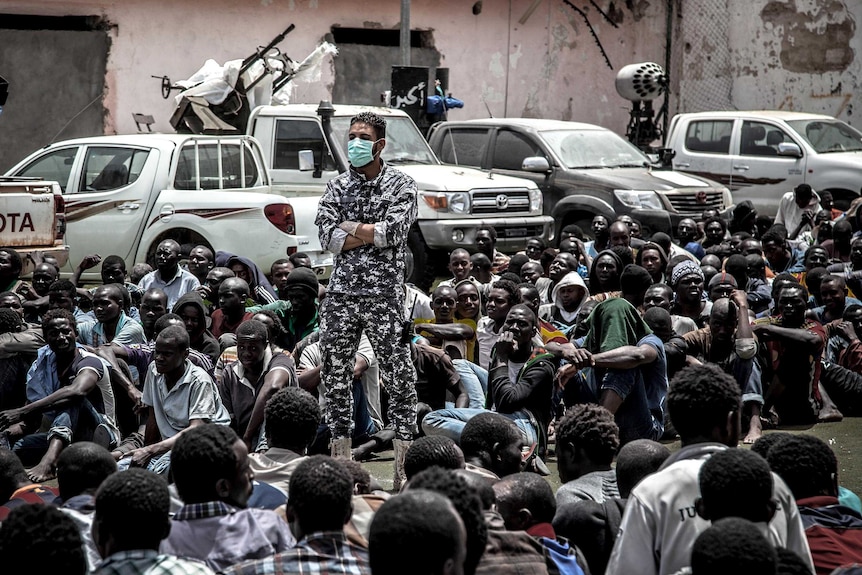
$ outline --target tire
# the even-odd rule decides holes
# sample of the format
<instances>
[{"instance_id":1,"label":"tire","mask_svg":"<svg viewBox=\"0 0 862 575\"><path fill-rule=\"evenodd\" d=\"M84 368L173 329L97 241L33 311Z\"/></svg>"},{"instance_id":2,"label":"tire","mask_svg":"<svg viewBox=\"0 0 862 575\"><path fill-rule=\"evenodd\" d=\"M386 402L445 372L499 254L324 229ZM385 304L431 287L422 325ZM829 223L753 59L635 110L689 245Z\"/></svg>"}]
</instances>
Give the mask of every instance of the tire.
<instances>
[{"instance_id":1,"label":"tire","mask_svg":"<svg viewBox=\"0 0 862 575\"><path fill-rule=\"evenodd\" d=\"M425 243L418 228L413 227L408 236L408 248L406 257L407 261L407 281L427 293L436 278L436 259Z\"/></svg>"}]
</instances>

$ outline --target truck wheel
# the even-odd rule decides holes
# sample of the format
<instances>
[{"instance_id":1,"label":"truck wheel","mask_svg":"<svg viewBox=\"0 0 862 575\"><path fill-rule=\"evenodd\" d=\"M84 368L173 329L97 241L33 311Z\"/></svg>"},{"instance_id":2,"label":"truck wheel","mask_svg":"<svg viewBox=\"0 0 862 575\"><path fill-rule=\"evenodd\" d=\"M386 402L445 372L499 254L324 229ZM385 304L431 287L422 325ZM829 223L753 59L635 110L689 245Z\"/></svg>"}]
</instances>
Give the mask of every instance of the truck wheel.
<instances>
[{"instance_id":1,"label":"truck wheel","mask_svg":"<svg viewBox=\"0 0 862 575\"><path fill-rule=\"evenodd\" d=\"M181 248L180 263L182 264L186 263L191 250L198 245L203 245L209 248L215 255L215 250L209 241L197 233L187 229L174 229L160 235L147 249L145 261L155 269L155 254L159 244L166 239L172 239L178 242Z\"/></svg>"},{"instance_id":2,"label":"truck wheel","mask_svg":"<svg viewBox=\"0 0 862 575\"><path fill-rule=\"evenodd\" d=\"M410 231L408 238L408 248L406 256L407 270L407 281L427 293L436 278L435 259L423 239L419 230L415 228Z\"/></svg>"}]
</instances>

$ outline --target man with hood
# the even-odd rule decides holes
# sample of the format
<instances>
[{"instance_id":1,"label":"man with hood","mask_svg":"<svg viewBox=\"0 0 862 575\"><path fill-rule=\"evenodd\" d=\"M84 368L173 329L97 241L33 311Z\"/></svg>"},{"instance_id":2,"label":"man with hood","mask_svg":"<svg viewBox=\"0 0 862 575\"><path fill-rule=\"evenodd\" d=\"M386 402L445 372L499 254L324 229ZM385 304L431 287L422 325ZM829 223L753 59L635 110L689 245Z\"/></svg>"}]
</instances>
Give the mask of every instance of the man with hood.
<instances>
[{"instance_id":1,"label":"man with hood","mask_svg":"<svg viewBox=\"0 0 862 575\"><path fill-rule=\"evenodd\" d=\"M264 274L254 262L245 257L222 251L216 251L216 267L225 267L229 269L239 278L245 281L249 286L249 297L257 304L264 305L275 302L278 298L276 292Z\"/></svg>"},{"instance_id":2,"label":"man with hood","mask_svg":"<svg viewBox=\"0 0 862 575\"><path fill-rule=\"evenodd\" d=\"M216 364L220 354L220 346L218 342L208 329L209 316L202 298L198 291L192 291L181 297L174 306L174 313L181 317L189 334L191 349L197 350L210 358L212 365Z\"/></svg>"},{"instance_id":3,"label":"man with hood","mask_svg":"<svg viewBox=\"0 0 862 575\"><path fill-rule=\"evenodd\" d=\"M590 296L589 290L580 275L574 271L570 271L558 280L552 291L552 302L539 307L539 318L550 323L568 337L573 331L577 324L578 312L582 305ZM550 268L554 271L556 259Z\"/></svg>"}]
</instances>

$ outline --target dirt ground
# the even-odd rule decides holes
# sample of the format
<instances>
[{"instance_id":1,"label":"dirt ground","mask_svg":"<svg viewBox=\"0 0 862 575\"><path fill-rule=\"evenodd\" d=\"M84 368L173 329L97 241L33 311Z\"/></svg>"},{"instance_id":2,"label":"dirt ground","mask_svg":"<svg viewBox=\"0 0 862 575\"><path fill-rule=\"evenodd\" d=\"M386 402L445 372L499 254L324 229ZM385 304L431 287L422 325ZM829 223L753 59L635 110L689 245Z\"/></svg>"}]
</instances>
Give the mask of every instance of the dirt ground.
<instances>
[{"instance_id":1,"label":"dirt ground","mask_svg":"<svg viewBox=\"0 0 862 575\"><path fill-rule=\"evenodd\" d=\"M862 418L846 418L842 421L834 423L822 423L812 426L784 428L779 431L811 434L827 442L836 454L839 464L839 484L857 494L862 496ZM378 454L371 460L362 464L381 485L384 489L392 489L393 451L386 451ZM557 472L556 458L551 456L546 463L552 473L547 479L555 491L559 487L560 481ZM665 442L671 452L680 448L679 441Z\"/></svg>"}]
</instances>

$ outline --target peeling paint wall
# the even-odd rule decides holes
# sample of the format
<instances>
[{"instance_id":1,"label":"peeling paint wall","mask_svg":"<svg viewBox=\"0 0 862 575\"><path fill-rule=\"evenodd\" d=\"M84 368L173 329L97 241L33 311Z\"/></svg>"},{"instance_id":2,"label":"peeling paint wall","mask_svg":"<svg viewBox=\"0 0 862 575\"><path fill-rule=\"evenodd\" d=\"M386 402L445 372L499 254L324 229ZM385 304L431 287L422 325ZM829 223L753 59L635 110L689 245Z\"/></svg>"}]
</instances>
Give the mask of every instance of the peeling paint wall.
<instances>
[{"instance_id":1,"label":"peeling paint wall","mask_svg":"<svg viewBox=\"0 0 862 575\"><path fill-rule=\"evenodd\" d=\"M859 116L862 103L862 3L856 0L685 0L682 4L680 32L674 40L679 62L679 112L690 112L714 109L781 109L821 113L835 116L857 126L862 126ZM726 53L726 71L716 91L716 79L708 74L720 69L704 64L717 53ZM714 25L721 14L725 13L724 24Z\"/></svg>"}]
</instances>

